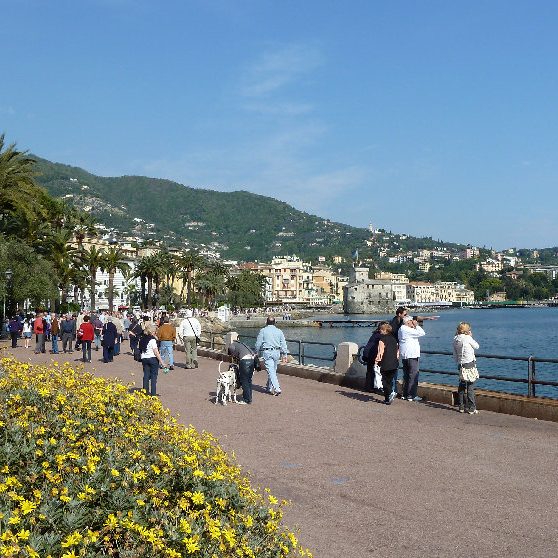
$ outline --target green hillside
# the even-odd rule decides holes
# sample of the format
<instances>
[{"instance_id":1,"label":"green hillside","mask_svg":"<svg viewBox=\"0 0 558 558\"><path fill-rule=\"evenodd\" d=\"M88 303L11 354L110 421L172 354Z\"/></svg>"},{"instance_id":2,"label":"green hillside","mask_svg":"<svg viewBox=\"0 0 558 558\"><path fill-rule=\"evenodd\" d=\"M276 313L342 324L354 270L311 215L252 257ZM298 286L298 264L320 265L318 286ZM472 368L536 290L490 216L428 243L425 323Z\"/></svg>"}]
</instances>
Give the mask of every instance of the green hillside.
<instances>
[{"instance_id":1,"label":"green hillside","mask_svg":"<svg viewBox=\"0 0 558 558\"><path fill-rule=\"evenodd\" d=\"M80 168L54 163L37 158L38 174L37 180L52 195L89 212L101 223L122 233L145 239L162 239L172 246L183 246L185 241L194 246L211 245L226 258L246 260L269 260L273 255L296 254L307 258L338 255L347 256L368 237L367 230L332 222L297 210L285 203L271 198L243 191L223 192L187 187L172 181L138 176L111 178L95 176ZM134 218L144 219L145 223L138 223Z\"/></svg>"}]
</instances>

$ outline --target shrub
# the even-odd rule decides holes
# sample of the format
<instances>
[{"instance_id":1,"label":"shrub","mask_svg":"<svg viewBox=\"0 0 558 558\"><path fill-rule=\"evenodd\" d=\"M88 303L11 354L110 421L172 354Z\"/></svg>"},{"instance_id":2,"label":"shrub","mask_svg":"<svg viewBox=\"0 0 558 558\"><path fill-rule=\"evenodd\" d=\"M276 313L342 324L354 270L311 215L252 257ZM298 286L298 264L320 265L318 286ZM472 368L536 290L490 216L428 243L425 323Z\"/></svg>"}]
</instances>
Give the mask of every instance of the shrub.
<instances>
[{"instance_id":1,"label":"shrub","mask_svg":"<svg viewBox=\"0 0 558 558\"><path fill-rule=\"evenodd\" d=\"M281 525L282 505L267 491L257 492L212 436L179 424L159 402L140 391L130 393L127 387L116 381L107 381L74 369L68 364L48 366L24 364L11 359L2 359L0 373L0 557L60 557L65 558L111 556L122 558L195 556L200 557L261 557L312 556L300 547L295 536Z\"/></svg>"}]
</instances>

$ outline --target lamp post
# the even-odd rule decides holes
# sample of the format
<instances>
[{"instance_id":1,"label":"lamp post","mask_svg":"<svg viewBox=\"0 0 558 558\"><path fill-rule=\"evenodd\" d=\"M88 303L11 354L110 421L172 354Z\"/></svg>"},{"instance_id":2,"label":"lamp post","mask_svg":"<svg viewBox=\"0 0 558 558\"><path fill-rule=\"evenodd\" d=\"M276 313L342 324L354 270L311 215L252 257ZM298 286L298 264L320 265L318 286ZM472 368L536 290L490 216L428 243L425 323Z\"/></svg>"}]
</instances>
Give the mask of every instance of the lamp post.
<instances>
[{"instance_id":1,"label":"lamp post","mask_svg":"<svg viewBox=\"0 0 558 558\"><path fill-rule=\"evenodd\" d=\"M7 269L5 272L6 286L4 293L3 300L3 312L2 316L5 321L6 315L6 295L11 285L11 281L13 276L13 273L11 269Z\"/></svg>"}]
</instances>

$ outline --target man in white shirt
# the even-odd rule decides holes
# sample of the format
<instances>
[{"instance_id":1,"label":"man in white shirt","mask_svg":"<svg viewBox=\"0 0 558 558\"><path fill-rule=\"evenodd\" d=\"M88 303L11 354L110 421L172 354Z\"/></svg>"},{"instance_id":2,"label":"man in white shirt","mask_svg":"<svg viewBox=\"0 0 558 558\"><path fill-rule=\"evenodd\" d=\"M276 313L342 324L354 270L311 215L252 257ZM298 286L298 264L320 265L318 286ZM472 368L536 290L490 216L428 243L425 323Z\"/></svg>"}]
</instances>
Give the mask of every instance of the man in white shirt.
<instances>
[{"instance_id":1,"label":"man in white shirt","mask_svg":"<svg viewBox=\"0 0 558 558\"><path fill-rule=\"evenodd\" d=\"M399 349L402 360L403 368L403 384L402 399L410 401L421 401L421 398L417 396L419 369L420 347L419 338L425 335L425 332L418 322L409 316L405 316L402 324L398 331Z\"/></svg>"},{"instance_id":2,"label":"man in white shirt","mask_svg":"<svg viewBox=\"0 0 558 558\"><path fill-rule=\"evenodd\" d=\"M197 351L197 343L201 336L201 325L198 319L192 316L192 310L186 310L186 316L182 321L177 331L178 339L183 345L186 358L186 369L198 368Z\"/></svg>"}]
</instances>

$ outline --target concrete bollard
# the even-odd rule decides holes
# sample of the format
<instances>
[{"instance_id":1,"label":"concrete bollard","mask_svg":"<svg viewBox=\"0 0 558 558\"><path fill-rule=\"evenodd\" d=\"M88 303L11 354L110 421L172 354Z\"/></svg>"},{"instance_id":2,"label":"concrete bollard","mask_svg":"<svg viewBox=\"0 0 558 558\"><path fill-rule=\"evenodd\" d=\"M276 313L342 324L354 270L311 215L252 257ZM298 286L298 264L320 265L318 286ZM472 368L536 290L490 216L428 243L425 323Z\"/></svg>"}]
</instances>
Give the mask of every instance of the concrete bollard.
<instances>
[{"instance_id":1,"label":"concrete bollard","mask_svg":"<svg viewBox=\"0 0 558 558\"><path fill-rule=\"evenodd\" d=\"M337 350L337 355L336 359L334 363L334 369L335 373L340 374L346 374L349 370L353 364L354 358L358 351L358 344L351 342L343 342L338 345Z\"/></svg>"},{"instance_id":2,"label":"concrete bollard","mask_svg":"<svg viewBox=\"0 0 558 558\"><path fill-rule=\"evenodd\" d=\"M239 334L236 332L232 331L227 333L224 337L224 342L225 346L224 350L226 354L228 348L233 342L238 340Z\"/></svg>"}]
</instances>

